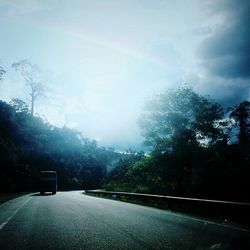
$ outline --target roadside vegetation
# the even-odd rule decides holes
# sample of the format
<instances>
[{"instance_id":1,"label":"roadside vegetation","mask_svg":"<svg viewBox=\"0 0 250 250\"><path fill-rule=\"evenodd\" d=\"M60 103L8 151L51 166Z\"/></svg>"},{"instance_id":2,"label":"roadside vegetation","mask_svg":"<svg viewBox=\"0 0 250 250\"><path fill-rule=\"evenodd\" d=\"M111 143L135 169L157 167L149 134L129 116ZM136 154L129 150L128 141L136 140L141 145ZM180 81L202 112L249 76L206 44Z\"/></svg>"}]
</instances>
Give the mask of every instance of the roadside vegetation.
<instances>
[{"instance_id":1,"label":"roadside vegetation","mask_svg":"<svg viewBox=\"0 0 250 250\"><path fill-rule=\"evenodd\" d=\"M40 170L54 170L58 172L58 182L60 190L79 189L94 189L101 188L106 190L147 193L215 199L220 199L250 202L249 188L250 174L250 102L246 101L228 109L224 108L209 97L197 94L191 88L185 87L167 91L154 97L146 103L144 112L138 122L150 152L136 152L129 149L125 152L121 153L112 148L99 147L95 141L85 137L79 132L65 127L59 128L54 126L38 115L34 115L35 100L42 92L39 80L33 85L33 66L29 66L31 71L23 71L23 62L14 65L21 73L30 87L30 94L32 98L30 105L19 99L12 99L10 103L0 101L0 193L20 192L37 190ZM0 79L4 78L6 71L0 66Z\"/></svg>"},{"instance_id":2,"label":"roadside vegetation","mask_svg":"<svg viewBox=\"0 0 250 250\"><path fill-rule=\"evenodd\" d=\"M76 189L92 189L99 188L104 182L107 175L107 171L115 167L115 163L128 158L128 154L122 154L115 152L112 148L106 149L107 148L98 147L96 142L82 136L82 134L74 130L65 127L59 128L52 125L40 117L32 116L26 103L19 99L13 99L9 104L0 100L0 187L1 193L37 190L39 181L39 173L43 170L55 170L58 174L58 181L59 189L63 190Z\"/></svg>"},{"instance_id":3,"label":"roadside vegetation","mask_svg":"<svg viewBox=\"0 0 250 250\"><path fill-rule=\"evenodd\" d=\"M169 90L162 94L155 97L146 104L145 111L138 123L145 138L145 144L152 147L151 153L133 164L121 164L109 174L109 178L103 187L108 190L148 193L214 199L245 201L250 202L249 188L250 168L250 102L246 101L239 104L232 108L228 109L224 112L222 106L206 96L201 96L189 88L185 87L175 90Z\"/></svg>"}]
</instances>

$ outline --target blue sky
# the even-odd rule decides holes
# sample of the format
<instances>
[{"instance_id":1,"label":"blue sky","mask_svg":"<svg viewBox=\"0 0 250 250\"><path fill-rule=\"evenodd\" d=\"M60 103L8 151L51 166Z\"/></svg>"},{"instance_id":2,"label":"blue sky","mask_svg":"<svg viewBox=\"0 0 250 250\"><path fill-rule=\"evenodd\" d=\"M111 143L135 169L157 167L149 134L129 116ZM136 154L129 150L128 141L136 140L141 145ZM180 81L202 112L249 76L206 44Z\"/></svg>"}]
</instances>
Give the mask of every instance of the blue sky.
<instances>
[{"instance_id":1,"label":"blue sky","mask_svg":"<svg viewBox=\"0 0 250 250\"><path fill-rule=\"evenodd\" d=\"M228 106L249 98L250 61L249 56L249 1L223 0L212 1L156 0L73 0L69 1L61 0L0 0L0 53L1 65L8 71L0 86L0 98L8 101L12 98L17 97L28 101L28 90L20 76L11 68L11 64L25 58L40 67L49 90L46 98L40 99L36 106L36 112L44 116L53 124L60 126L66 125L81 131L85 136L98 141L100 145L121 148L139 148L143 140L140 135L137 120L143 110L146 99L169 88L175 88L186 82L200 93L209 95Z\"/></svg>"}]
</instances>

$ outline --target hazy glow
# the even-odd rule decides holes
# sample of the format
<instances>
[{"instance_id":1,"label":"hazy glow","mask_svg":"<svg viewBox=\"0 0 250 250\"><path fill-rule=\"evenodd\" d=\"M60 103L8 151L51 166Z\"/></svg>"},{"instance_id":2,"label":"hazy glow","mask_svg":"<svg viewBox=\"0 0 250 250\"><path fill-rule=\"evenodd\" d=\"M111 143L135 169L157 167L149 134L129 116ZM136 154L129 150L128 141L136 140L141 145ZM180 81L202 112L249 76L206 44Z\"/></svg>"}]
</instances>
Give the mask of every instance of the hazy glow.
<instances>
[{"instance_id":1,"label":"hazy glow","mask_svg":"<svg viewBox=\"0 0 250 250\"><path fill-rule=\"evenodd\" d=\"M215 35L219 27L227 22L228 15L226 10L231 11L224 1L218 1L218 5L210 1L185 1L179 0L159 1L110 0L106 1L96 0L75 0L71 1L57 0L12 0L0 0L0 58L8 73L0 87L0 98L7 100L17 97L27 100L27 90L19 76L9 67L12 63L25 58L39 65L44 72L44 76L50 89L49 98L39 100L36 111L40 114L44 114L51 123L60 126L66 125L79 130L88 137L98 140L101 145L124 148L131 147L139 147L142 141L136 121L141 113L144 101L148 97L167 88L179 86L186 81L200 92L213 95L223 90L229 99L235 97L228 89L231 79L226 79L210 74L204 67L204 60L199 54L200 46ZM245 86L250 83L245 79L237 80L239 85Z\"/></svg>"}]
</instances>

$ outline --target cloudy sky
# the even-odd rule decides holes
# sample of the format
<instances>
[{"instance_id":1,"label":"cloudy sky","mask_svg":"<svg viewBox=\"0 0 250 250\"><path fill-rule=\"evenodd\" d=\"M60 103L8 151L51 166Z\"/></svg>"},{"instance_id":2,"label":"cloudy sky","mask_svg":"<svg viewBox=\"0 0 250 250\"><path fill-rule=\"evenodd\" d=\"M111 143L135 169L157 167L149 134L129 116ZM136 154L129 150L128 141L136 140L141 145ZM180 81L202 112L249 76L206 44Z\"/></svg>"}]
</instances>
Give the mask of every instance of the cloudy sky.
<instances>
[{"instance_id":1,"label":"cloudy sky","mask_svg":"<svg viewBox=\"0 0 250 250\"><path fill-rule=\"evenodd\" d=\"M250 99L250 1L245 0L104 0L0 0L0 64L8 71L0 85L0 98L7 101L15 97L22 98L28 102L28 90L20 76L11 68L11 64L23 59L27 59L41 68L43 77L48 87L47 97L38 101L35 111L44 116L54 125L71 127L81 131L85 136L98 141L100 145L124 149L129 147L139 148L143 140L140 136L137 120L141 113L146 99L169 88L175 88L186 82L199 93L210 95L225 106L229 106L244 100Z\"/></svg>"}]
</instances>

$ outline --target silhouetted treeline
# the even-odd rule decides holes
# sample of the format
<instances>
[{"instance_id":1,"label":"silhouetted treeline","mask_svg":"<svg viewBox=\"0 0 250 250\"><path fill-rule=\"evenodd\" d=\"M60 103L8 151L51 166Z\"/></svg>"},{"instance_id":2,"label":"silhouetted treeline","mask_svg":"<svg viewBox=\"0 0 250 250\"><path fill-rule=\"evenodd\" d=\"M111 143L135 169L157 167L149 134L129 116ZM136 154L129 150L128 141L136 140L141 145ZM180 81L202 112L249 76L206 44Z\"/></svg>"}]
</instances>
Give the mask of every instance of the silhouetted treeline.
<instances>
[{"instance_id":1,"label":"silhouetted treeline","mask_svg":"<svg viewBox=\"0 0 250 250\"><path fill-rule=\"evenodd\" d=\"M95 141L92 141L84 137L78 132L68 128L58 128L45 121L41 118L32 116L26 103L19 99L13 99L10 104L0 101L0 192L11 192L37 190L38 186L39 174L41 170L56 170L58 173L58 179L59 189L87 189L100 188L106 176L106 171L115 167L115 163L119 161L121 157L126 156L115 152L112 148L108 149L98 147Z\"/></svg>"},{"instance_id":2,"label":"silhouetted treeline","mask_svg":"<svg viewBox=\"0 0 250 250\"><path fill-rule=\"evenodd\" d=\"M171 90L156 96L146 104L145 110L139 122L145 140L145 144L151 147L151 152L146 154L129 150L125 153L118 153L112 148L107 149L98 147L96 142L83 137L81 133L68 128L58 128L50 124L40 117L33 117L27 104L19 99L13 99L10 104L0 101L0 192L11 192L36 190L40 171L45 170L56 170L58 174L59 189L93 189L102 187L108 190L140 192L148 193L217 199L245 201L250 202L249 186L250 176L250 102L245 101L224 112L220 105L208 97L199 95L189 88L185 87L177 90Z\"/></svg>"},{"instance_id":3,"label":"silhouetted treeline","mask_svg":"<svg viewBox=\"0 0 250 250\"><path fill-rule=\"evenodd\" d=\"M239 104L224 113L222 106L208 97L199 95L189 88L184 87L177 90L171 90L156 96L147 103L144 113L139 121L145 140L145 144L152 147L152 152L147 156L142 157L140 161L130 164L121 162L119 166L111 172L108 180L103 187L108 190L127 191L159 194L216 199L246 201L250 202L250 195L249 191L250 179L250 102L246 101Z\"/></svg>"}]
</instances>

